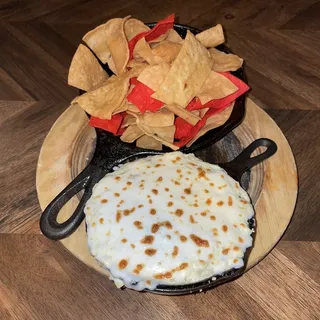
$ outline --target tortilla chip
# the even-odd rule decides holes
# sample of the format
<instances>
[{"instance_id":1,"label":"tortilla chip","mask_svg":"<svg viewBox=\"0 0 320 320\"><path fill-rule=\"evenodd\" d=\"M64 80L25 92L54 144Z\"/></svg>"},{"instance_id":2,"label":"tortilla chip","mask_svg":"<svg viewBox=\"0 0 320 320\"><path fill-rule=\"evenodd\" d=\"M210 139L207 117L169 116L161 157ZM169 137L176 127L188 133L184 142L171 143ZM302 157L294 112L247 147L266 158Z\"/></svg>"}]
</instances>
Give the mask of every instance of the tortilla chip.
<instances>
[{"instance_id":1,"label":"tortilla chip","mask_svg":"<svg viewBox=\"0 0 320 320\"><path fill-rule=\"evenodd\" d=\"M171 42L176 43L182 44L183 40L183 38L181 38L179 34L174 29L170 29L166 38L166 40Z\"/></svg>"},{"instance_id":2,"label":"tortilla chip","mask_svg":"<svg viewBox=\"0 0 320 320\"><path fill-rule=\"evenodd\" d=\"M143 131L136 125L130 125L132 126L128 126L120 138L123 142L131 143L138 139L139 138L144 135Z\"/></svg>"},{"instance_id":3,"label":"tortilla chip","mask_svg":"<svg viewBox=\"0 0 320 320\"><path fill-rule=\"evenodd\" d=\"M143 135L143 136L138 139L137 138L136 145L137 147L146 149L157 150L162 150L162 143L147 135Z\"/></svg>"},{"instance_id":4,"label":"tortilla chip","mask_svg":"<svg viewBox=\"0 0 320 320\"><path fill-rule=\"evenodd\" d=\"M141 58L138 58L134 59L128 62L127 66L128 68L132 68L146 66L149 64L144 60L146 59Z\"/></svg>"},{"instance_id":5,"label":"tortilla chip","mask_svg":"<svg viewBox=\"0 0 320 320\"><path fill-rule=\"evenodd\" d=\"M127 128L125 127L136 125L136 117L130 114L126 114L122 122L121 127L122 128Z\"/></svg>"},{"instance_id":6,"label":"tortilla chip","mask_svg":"<svg viewBox=\"0 0 320 320\"><path fill-rule=\"evenodd\" d=\"M207 51L209 51L213 60L213 63L212 70L219 72L235 71L239 69L242 65L243 63L243 59L242 59L236 55L232 54L227 54L218 50L214 48L211 48Z\"/></svg>"},{"instance_id":7,"label":"tortilla chip","mask_svg":"<svg viewBox=\"0 0 320 320\"><path fill-rule=\"evenodd\" d=\"M163 64L155 65L151 65L145 68L141 73L137 79L137 80L150 88L155 92L164 80L170 69L170 65L166 63L161 63Z\"/></svg>"},{"instance_id":8,"label":"tortilla chip","mask_svg":"<svg viewBox=\"0 0 320 320\"><path fill-rule=\"evenodd\" d=\"M174 125L166 127L151 127L141 124L139 118L137 120L137 124L142 131L147 135L150 136L159 141L164 145L165 145L174 150L178 150L180 148L173 144L175 130L175 126Z\"/></svg>"},{"instance_id":9,"label":"tortilla chip","mask_svg":"<svg viewBox=\"0 0 320 320\"><path fill-rule=\"evenodd\" d=\"M167 105L166 108L192 125L196 125L196 124L200 119L200 117L184 108L181 107L175 104L171 104L173 105Z\"/></svg>"},{"instance_id":10,"label":"tortilla chip","mask_svg":"<svg viewBox=\"0 0 320 320\"><path fill-rule=\"evenodd\" d=\"M103 69L96 58L88 48L84 45L80 44L74 55L69 69L68 78L68 84L72 86L85 91L89 91L99 86L107 80L108 75Z\"/></svg>"},{"instance_id":11,"label":"tortilla chip","mask_svg":"<svg viewBox=\"0 0 320 320\"><path fill-rule=\"evenodd\" d=\"M150 65L159 64L163 62L164 62L162 58L154 55L150 46L146 41L144 37L137 42L137 43L134 49L133 54L133 55L135 59L140 58L142 58L150 64Z\"/></svg>"},{"instance_id":12,"label":"tortilla chip","mask_svg":"<svg viewBox=\"0 0 320 320\"><path fill-rule=\"evenodd\" d=\"M152 49L152 54L155 56L159 57L165 62L170 63L175 60L181 49L182 45L180 44L167 41L163 41L156 46Z\"/></svg>"},{"instance_id":13,"label":"tortilla chip","mask_svg":"<svg viewBox=\"0 0 320 320\"><path fill-rule=\"evenodd\" d=\"M200 91L197 95L200 100L202 105L203 105L210 101L210 100L217 99L221 99L234 93L238 90L238 87L229 80L229 79L222 75L214 71L211 71L207 79L202 87Z\"/></svg>"},{"instance_id":14,"label":"tortilla chip","mask_svg":"<svg viewBox=\"0 0 320 320\"><path fill-rule=\"evenodd\" d=\"M191 32L187 31L187 36L177 57L174 61L169 72L161 85L155 92L152 97L163 102L168 105L177 104L182 107L186 107L191 100L197 95L211 71L212 63L211 57L208 51L196 39Z\"/></svg>"},{"instance_id":15,"label":"tortilla chip","mask_svg":"<svg viewBox=\"0 0 320 320\"><path fill-rule=\"evenodd\" d=\"M135 113L139 113L140 112L139 108L135 105L134 104L130 104L127 110L127 111Z\"/></svg>"},{"instance_id":16,"label":"tortilla chip","mask_svg":"<svg viewBox=\"0 0 320 320\"><path fill-rule=\"evenodd\" d=\"M151 29L141 21L137 19L131 18L125 22L124 27L125 34L128 42L138 34L149 31Z\"/></svg>"},{"instance_id":17,"label":"tortilla chip","mask_svg":"<svg viewBox=\"0 0 320 320\"><path fill-rule=\"evenodd\" d=\"M225 42L225 40L223 30L221 24L216 25L216 26L206 30L196 35L196 39L200 41L205 48L215 47Z\"/></svg>"},{"instance_id":18,"label":"tortilla chip","mask_svg":"<svg viewBox=\"0 0 320 320\"><path fill-rule=\"evenodd\" d=\"M131 77L138 76L143 69L144 68L135 68L122 75L110 77L104 84L104 85L94 90L77 97L70 103L77 104L88 113L92 116L97 117L101 119L111 119L113 113L117 108L121 106L125 98L129 88L129 81Z\"/></svg>"},{"instance_id":19,"label":"tortilla chip","mask_svg":"<svg viewBox=\"0 0 320 320\"><path fill-rule=\"evenodd\" d=\"M105 38L107 45L109 49L114 62L116 72L119 74L124 73L126 69L126 66L129 60L129 49L127 39L124 30L124 26L125 22L130 18L128 17L121 19L122 18L117 18L109 20L105 25L105 32L106 36Z\"/></svg>"},{"instance_id":20,"label":"tortilla chip","mask_svg":"<svg viewBox=\"0 0 320 320\"><path fill-rule=\"evenodd\" d=\"M139 116L140 122L140 124L146 125L150 127L165 127L172 126L174 123L174 115L171 111L164 109L162 109L155 113L151 112L146 112L142 115Z\"/></svg>"},{"instance_id":21,"label":"tortilla chip","mask_svg":"<svg viewBox=\"0 0 320 320\"><path fill-rule=\"evenodd\" d=\"M102 63L107 63L110 58L111 58L111 54L107 44L106 41L105 24L103 24L85 34L83 38L82 39L88 46L97 56Z\"/></svg>"},{"instance_id":22,"label":"tortilla chip","mask_svg":"<svg viewBox=\"0 0 320 320\"><path fill-rule=\"evenodd\" d=\"M206 133L211 130L218 127L222 126L229 118L233 110L234 104L233 102L231 105L219 113L215 114L211 116L207 119L205 124L199 131L196 135L186 146L189 147L198 139Z\"/></svg>"}]
</instances>

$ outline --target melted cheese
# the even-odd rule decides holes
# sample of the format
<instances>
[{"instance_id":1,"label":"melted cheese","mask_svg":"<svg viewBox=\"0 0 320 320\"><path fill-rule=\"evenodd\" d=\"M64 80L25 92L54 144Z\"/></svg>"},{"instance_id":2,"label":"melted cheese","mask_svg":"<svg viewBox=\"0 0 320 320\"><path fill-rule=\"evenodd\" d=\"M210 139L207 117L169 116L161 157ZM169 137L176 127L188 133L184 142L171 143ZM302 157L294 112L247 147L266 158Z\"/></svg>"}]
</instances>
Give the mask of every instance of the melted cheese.
<instances>
[{"instance_id":1,"label":"melted cheese","mask_svg":"<svg viewBox=\"0 0 320 320\"><path fill-rule=\"evenodd\" d=\"M149 157L125 164L113 172L108 174L94 186L92 195L85 207L88 243L91 253L101 265L110 271L110 278L119 286L124 285L137 290L154 289L158 284L179 285L194 283L222 273L233 268L241 268L244 263L243 258L245 250L252 245L251 230L248 225L248 220L253 216L254 211L247 193L220 167L202 161L192 155L185 155L178 151L162 155Z\"/></svg>"}]
</instances>

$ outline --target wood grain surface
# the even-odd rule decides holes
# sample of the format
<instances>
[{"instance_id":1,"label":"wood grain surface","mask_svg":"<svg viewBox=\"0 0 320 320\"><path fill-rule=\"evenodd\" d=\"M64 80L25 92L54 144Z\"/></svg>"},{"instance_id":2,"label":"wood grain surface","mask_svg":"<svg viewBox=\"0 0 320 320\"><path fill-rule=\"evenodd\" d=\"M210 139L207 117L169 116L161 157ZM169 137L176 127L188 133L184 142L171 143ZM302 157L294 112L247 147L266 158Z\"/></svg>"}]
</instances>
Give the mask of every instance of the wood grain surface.
<instances>
[{"instance_id":1,"label":"wood grain surface","mask_svg":"<svg viewBox=\"0 0 320 320\"><path fill-rule=\"evenodd\" d=\"M319 319L320 277L320 221L319 217L320 137L320 25L319 18L320 2L316 0L276 1L182 0L168 1L153 1L121 0L110 2L99 0L86 1L82 0L1 0L0 8L0 220L0 319L222 319ZM97 25L112 17L131 15L148 22L162 18L175 11L179 22L204 29L219 22L224 26L231 49L244 58L247 76L252 90L249 96L272 117L283 131L291 146L297 162L299 177L299 195L294 216L282 240L262 262L239 279L203 294L178 297L163 297L126 290L117 290L110 281L75 258L59 243L48 240L39 234L38 222L41 212L37 199L35 183L36 166L41 145L53 123L69 105L70 101L78 92L66 85L66 76L72 56L83 34Z\"/></svg>"}]
</instances>

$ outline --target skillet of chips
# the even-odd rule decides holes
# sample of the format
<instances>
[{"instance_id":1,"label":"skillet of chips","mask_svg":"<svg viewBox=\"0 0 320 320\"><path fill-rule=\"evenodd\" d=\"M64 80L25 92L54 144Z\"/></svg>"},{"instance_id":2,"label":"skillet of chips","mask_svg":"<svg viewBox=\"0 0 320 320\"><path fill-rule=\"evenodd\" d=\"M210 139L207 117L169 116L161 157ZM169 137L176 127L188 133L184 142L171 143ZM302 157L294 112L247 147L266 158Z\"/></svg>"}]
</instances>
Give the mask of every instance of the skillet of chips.
<instances>
[{"instance_id":1,"label":"skillet of chips","mask_svg":"<svg viewBox=\"0 0 320 320\"><path fill-rule=\"evenodd\" d=\"M155 24L145 25L142 21L129 17L112 19L86 34L82 39L90 49L81 44L72 61L69 72L68 84L87 92L73 100L71 104L77 104L91 116L89 125L113 133L126 143L135 143L139 148L161 150L163 146L176 150L183 147L189 147L212 130L217 132L220 127L226 126L237 113L237 100L250 88L235 75L235 71L242 67L243 60L236 55L221 51L221 45L224 41L224 32L220 24L202 32L187 32L181 37L174 22L173 14ZM103 71L100 64L113 71L114 75L107 79L107 75ZM87 51L87 56L81 55L81 51Z\"/></svg>"}]
</instances>

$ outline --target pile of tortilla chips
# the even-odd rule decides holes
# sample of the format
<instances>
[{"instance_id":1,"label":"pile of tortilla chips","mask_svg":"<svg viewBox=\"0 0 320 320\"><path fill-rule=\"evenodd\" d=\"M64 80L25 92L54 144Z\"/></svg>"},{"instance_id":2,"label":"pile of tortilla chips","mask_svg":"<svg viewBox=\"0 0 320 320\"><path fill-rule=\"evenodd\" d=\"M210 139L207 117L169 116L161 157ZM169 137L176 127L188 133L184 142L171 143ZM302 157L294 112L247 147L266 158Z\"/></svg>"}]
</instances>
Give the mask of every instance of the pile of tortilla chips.
<instances>
[{"instance_id":1,"label":"pile of tortilla chips","mask_svg":"<svg viewBox=\"0 0 320 320\"><path fill-rule=\"evenodd\" d=\"M234 54L227 54L214 48L224 42L224 36L221 24L195 35L188 31L184 40L173 28L174 14L159 22L151 29L139 20L129 17L112 19L84 35L83 40L87 46L80 44L72 60L68 77L68 84L87 92L73 100L71 104L77 104L91 115L89 124L94 127L103 129L119 136L122 141L130 143L135 142L138 147L157 150L161 150L164 145L176 150L183 146L190 146L200 137L209 131L224 124L231 115L235 99L246 92L250 87L229 72L236 70L242 66L243 60ZM110 78L101 66L107 64L114 74Z\"/></svg>"}]
</instances>

